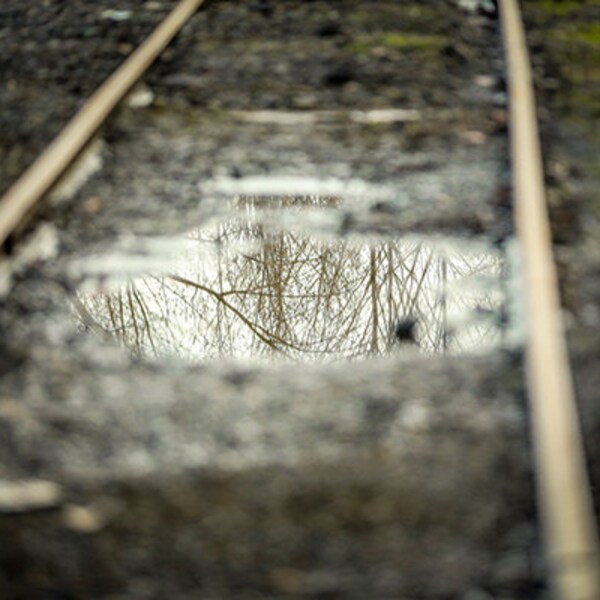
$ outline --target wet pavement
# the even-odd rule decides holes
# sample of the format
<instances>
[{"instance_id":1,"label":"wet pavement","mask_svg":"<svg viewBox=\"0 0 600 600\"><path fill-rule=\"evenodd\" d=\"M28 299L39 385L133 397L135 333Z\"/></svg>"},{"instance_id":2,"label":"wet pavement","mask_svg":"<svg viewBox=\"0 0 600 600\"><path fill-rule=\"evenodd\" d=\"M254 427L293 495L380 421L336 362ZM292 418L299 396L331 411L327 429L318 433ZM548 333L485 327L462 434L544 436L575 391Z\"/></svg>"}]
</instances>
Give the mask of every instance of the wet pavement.
<instances>
[{"instance_id":1,"label":"wet pavement","mask_svg":"<svg viewBox=\"0 0 600 600\"><path fill-rule=\"evenodd\" d=\"M0 381L0 536L0 582L10 598L416 598L547 598L535 515L523 388L517 249L512 236L507 170L506 108L497 23L488 2L366 3L347 0L334 6L326 2L214 2L194 18L31 223L15 253L0 267L2 374ZM0 10L21 27L2 30L1 43L15 51L2 65L8 76L0 100L5 127L1 140L4 188L92 87L165 12L168 2L130 2L115 12L85 1L71 17L57 3L6 3ZM87 69L51 54L69 49L104 57ZM581 362L592 361L592 351L583 347ZM35 32L26 49L20 37Z\"/></svg>"}]
</instances>

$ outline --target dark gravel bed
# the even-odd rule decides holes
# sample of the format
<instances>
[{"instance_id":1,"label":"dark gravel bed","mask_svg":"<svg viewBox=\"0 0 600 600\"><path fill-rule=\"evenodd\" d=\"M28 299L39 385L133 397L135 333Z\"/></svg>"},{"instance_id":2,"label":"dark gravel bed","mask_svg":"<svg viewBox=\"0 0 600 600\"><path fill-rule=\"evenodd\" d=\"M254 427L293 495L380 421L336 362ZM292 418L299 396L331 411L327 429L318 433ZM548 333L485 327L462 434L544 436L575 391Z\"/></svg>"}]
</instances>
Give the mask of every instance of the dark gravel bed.
<instances>
[{"instance_id":1,"label":"dark gravel bed","mask_svg":"<svg viewBox=\"0 0 600 600\"><path fill-rule=\"evenodd\" d=\"M476 107L494 102L503 107L502 81L497 76L500 66L498 46L488 42L495 34L495 22L484 16L465 15L452 3L423 2L407 5L384 1L367 10L362 3L348 0L333 6L326 2L247 3L226 1L210 3L193 18L145 78L160 105L195 105L214 108L297 108L301 110L330 107L368 108L375 107ZM0 89L0 159L3 165L0 190L5 189L60 128L85 97L91 93L159 21L173 2L124 2L115 11L86 0L67 7L57 0L41 4L33 0L6 1L0 9L0 67L5 83ZM492 75L483 88L475 83L475 75Z\"/></svg>"}]
</instances>

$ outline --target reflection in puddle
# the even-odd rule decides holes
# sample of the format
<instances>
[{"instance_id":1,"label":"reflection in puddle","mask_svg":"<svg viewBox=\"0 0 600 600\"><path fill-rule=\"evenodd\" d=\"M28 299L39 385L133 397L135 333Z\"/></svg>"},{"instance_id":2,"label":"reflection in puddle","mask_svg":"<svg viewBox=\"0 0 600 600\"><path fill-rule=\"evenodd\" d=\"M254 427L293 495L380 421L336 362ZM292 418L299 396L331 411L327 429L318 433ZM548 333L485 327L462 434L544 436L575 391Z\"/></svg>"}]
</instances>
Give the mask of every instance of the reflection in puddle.
<instances>
[{"instance_id":1,"label":"reflection in puddle","mask_svg":"<svg viewBox=\"0 0 600 600\"><path fill-rule=\"evenodd\" d=\"M235 195L252 199L265 198L275 199L279 203L285 199L290 199L302 200L305 204L307 200L311 205L320 204L323 198L337 198L342 197L346 200L353 197L363 199L367 196L373 199L388 199L395 195L395 189L389 186L373 184L361 179L341 179L335 178L325 179L305 176L299 177L266 175L260 176L237 178L224 177L215 179L203 184L202 188L208 193L227 195ZM293 189L297 195L292 197L284 195Z\"/></svg>"},{"instance_id":2,"label":"reflection in puddle","mask_svg":"<svg viewBox=\"0 0 600 600\"><path fill-rule=\"evenodd\" d=\"M119 289L80 293L74 304L81 328L120 342L137 356L177 355L196 362L217 357L241 357L284 358L306 361L327 361L408 352L467 352L498 345L501 341L500 313L504 299L501 290L502 256L480 243L464 242L457 244L416 238L395 240L321 239L278 229L260 218L262 202L242 198L239 207L242 217L193 231L171 274L135 277ZM289 199L276 202L281 211L293 215L307 199ZM336 204L334 198L311 198L309 203L327 210Z\"/></svg>"}]
</instances>

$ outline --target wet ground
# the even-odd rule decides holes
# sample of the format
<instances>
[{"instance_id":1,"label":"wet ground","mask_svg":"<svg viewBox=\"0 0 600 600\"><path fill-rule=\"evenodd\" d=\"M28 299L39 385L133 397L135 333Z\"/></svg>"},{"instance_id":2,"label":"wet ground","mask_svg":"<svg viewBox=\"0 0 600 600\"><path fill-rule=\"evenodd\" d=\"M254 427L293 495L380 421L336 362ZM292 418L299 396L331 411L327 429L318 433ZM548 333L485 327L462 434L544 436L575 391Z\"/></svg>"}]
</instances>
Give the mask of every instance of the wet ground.
<instances>
[{"instance_id":1,"label":"wet ground","mask_svg":"<svg viewBox=\"0 0 600 600\"><path fill-rule=\"evenodd\" d=\"M536 524L523 389L517 253L511 234L507 170L506 109L498 26L491 2L366 3L348 0L334 5L326 2L213 2L193 19L32 222L0 273L2 334L0 533L0 581L10 598L503 598L546 598L543 563ZM61 2L7 2L0 9L3 85L0 97L2 188L6 188L87 94L158 21L172 3L127 1L116 12L88 1L66 10ZM569 69L561 71L563 30L570 31L565 14L555 38L549 33L558 3L530 2L527 14L539 42L538 68L556 232L581 394L591 433L598 425L593 413L597 267L596 203L588 194L594 172L572 158L589 152L571 123L562 92ZM593 115L574 96L569 105L585 127ZM575 22L598 5L593 2L566 11Z\"/></svg>"}]
</instances>

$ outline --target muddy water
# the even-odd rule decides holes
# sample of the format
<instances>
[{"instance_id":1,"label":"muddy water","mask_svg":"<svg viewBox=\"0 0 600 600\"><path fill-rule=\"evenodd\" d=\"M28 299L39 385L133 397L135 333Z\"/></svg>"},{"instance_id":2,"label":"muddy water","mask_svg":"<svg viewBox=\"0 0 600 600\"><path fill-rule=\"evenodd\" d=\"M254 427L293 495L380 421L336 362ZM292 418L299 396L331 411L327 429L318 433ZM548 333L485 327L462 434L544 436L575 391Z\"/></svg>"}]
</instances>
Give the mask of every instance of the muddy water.
<instances>
[{"instance_id":1,"label":"muddy water","mask_svg":"<svg viewBox=\"0 0 600 600\"><path fill-rule=\"evenodd\" d=\"M170 354L194 362L222 357L321 362L394 354L411 356L417 353L458 353L489 349L503 344L506 301L503 281L506 268L502 253L485 242L427 236L405 236L401 238L329 236L323 229L337 218L342 199L332 196L251 197L232 198L230 214L177 238L151 241L133 251L86 258L84 269L88 276L73 302L74 316L80 327L105 340L117 341L137 356L156 358Z\"/></svg>"}]
</instances>

